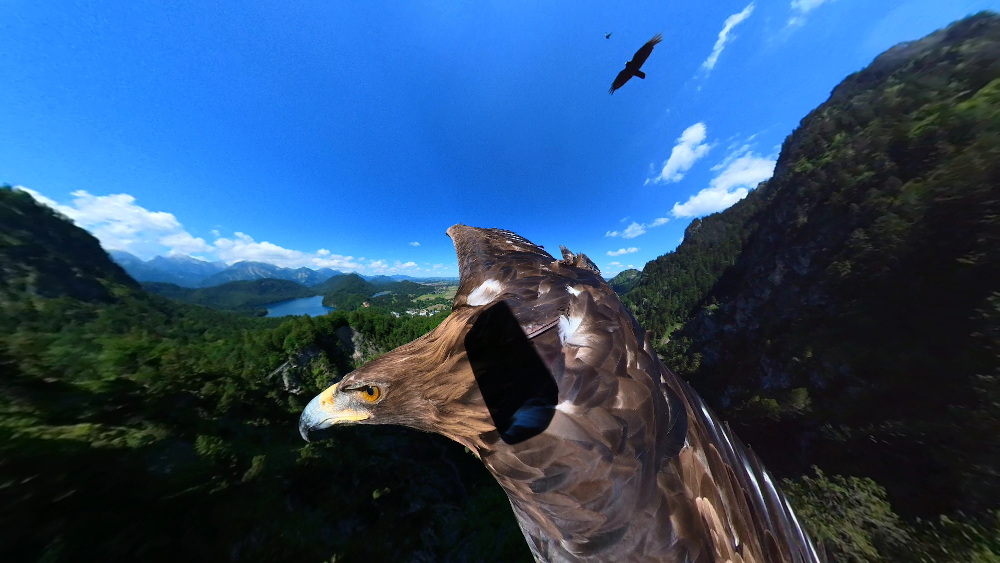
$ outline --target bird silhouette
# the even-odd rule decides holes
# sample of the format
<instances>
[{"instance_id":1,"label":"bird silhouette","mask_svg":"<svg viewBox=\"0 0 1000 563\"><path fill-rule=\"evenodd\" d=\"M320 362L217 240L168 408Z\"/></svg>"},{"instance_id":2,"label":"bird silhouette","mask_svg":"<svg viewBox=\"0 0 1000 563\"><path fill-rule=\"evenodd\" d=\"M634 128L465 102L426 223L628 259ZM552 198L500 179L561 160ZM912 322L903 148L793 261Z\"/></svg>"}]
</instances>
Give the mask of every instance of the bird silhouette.
<instances>
[{"instance_id":1,"label":"bird silhouette","mask_svg":"<svg viewBox=\"0 0 1000 563\"><path fill-rule=\"evenodd\" d=\"M445 435L477 455L507 494L515 516L536 561L628 561L780 563L818 562L816 551L770 474L724 423L720 422L690 386L661 363L646 333L601 276L591 259L563 248L560 260L513 232L456 225L448 229L458 255L460 279L451 314L431 332L364 365L312 399L302 413L298 429L307 440L341 424L395 424Z\"/></svg>"},{"instance_id":2,"label":"bird silhouette","mask_svg":"<svg viewBox=\"0 0 1000 563\"><path fill-rule=\"evenodd\" d=\"M605 34L605 38L608 39L609 39L613 32L609 32Z\"/></svg>"},{"instance_id":3,"label":"bird silhouette","mask_svg":"<svg viewBox=\"0 0 1000 563\"><path fill-rule=\"evenodd\" d=\"M651 53L655 45L662 41L662 34L657 34L640 48L634 55L632 59L626 63L625 69L619 72L608 92L612 94L634 76L644 79L646 75L640 69Z\"/></svg>"}]
</instances>

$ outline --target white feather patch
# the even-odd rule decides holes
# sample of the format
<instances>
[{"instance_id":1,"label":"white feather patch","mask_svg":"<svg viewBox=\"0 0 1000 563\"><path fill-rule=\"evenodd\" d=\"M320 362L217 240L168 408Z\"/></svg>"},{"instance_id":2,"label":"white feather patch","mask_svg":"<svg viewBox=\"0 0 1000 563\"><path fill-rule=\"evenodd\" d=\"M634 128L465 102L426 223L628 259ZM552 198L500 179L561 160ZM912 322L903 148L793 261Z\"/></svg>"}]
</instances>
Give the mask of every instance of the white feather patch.
<instances>
[{"instance_id":1,"label":"white feather patch","mask_svg":"<svg viewBox=\"0 0 1000 563\"><path fill-rule=\"evenodd\" d=\"M556 405L556 409L565 413L570 414L575 414L579 411L575 404L568 400L564 400Z\"/></svg>"},{"instance_id":2,"label":"white feather patch","mask_svg":"<svg viewBox=\"0 0 1000 563\"><path fill-rule=\"evenodd\" d=\"M502 284L496 280L491 279L485 281L478 287L471 292L467 298L467 304L474 306L478 306L487 304L491 302L499 296L503 289Z\"/></svg>"},{"instance_id":3,"label":"white feather patch","mask_svg":"<svg viewBox=\"0 0 1000 563\"><path fill-rule=\"evenodd\" d=\"M581 325L583 317L574 317L562 316L559 320L559 332L560 340L563 345L569 344L576 345L582 345L585 340L576 334Z\"/></svg>"}]
</instances>

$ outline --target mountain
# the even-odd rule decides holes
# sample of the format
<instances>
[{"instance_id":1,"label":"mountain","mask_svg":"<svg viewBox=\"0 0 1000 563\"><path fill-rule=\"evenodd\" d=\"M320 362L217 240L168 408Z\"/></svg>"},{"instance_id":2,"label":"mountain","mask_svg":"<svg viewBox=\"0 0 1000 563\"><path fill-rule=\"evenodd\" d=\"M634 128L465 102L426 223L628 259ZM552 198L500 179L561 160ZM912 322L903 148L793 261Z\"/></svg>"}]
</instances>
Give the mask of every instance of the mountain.
<instances>
[{"instance_id":1,"label":"mountain","mask_svg":"<svg viewBox=\"0 0 1000 563\"><path fill-rule=\"evenodd\" d=\"M392 275L363 275L362 277L366 280L375 283L387 283L395 281L413 281L418 280L423 281L426 279L400 274L396 274Z\"/></svg>"},{"instance_id":2,"label":"mountain","mask_svg":"<svg viewBox=\"0 0 1000 563\"><path fill-rule=\"evenodd\" d=\"M675 251L661 256L647 263L638 279L633 281L633 288L623 296L623 300L637 316L645 328L653 332L656 346L665 346L671 334L690 318L692 310L706 298L707 293L718 281L723 272L732 266L751 233L756 229L758 213L771 199L773 192L768 182L763 182L743 199L724 211L693 220L686 229L682 242ZM676 361L683 361L685 357L681 355ZM679 367L675 361L673 368Z\"/></svg>"},{"instance_id":3,"label":"mountain","mask_svg":"<svg viewBox=\"0 0 1000 563\"><path fill-rule=\"evenodd\" d=\"M260 262L242 261L227 267L224 262L211 262L183 255L169 256L156 256L147 262L125 251L113 250L108 253L120 265L137 281L170 283L189 288L206 287L218 285L233 281L241 281L261 279L280 279L293 281L306 286L318 284L341 272L327 268L316 270L304 267L293 269Z\"/></svg>"},{"instance_id":4,"label":"mountain","mask_svg":"<svg viewBox=\"0 0 1000 563\"><path fill-rule=\"evenodd\" d=\"M250 261L240 261L221 271L202 280L200 286L205 287L217 285L232 281L264 279L281 279L294 281L303 285L310 286L318 284L342 272L326 268L315 270L304 267L294 269L281 267L266 263Z\"/></svg>"},{"instance_id":5,"label":"mountain","mask_svg":"<svg viewBox=\"0 0 1000 563\"><path fill-rule=\"evenodd\" d=\"M146 267L146 262L140 258L126 251L114 249L106 251L109 257L123 268L135 279L137 279L131 272Z\"/></svg>"},{"instance_id":6,"label":"mountain","mask_svg":"<svg viewBox=\"0 0 1000 563\"><path fill-rule=\"evenodd\" d=\"M113 263L93 235L76 227L64 217L47 207L36 202L28 193L14 190L9 186L0 186L0 301L7 305L11 304L14 296L26 295L44 298L65 296L86 301L113 301L122 295L138 289L138 284L119 266Z\"/></svg>"},{"instance_id":7,"label":"mountain","mask_svg":"<svg viewBox=\"0 0 1000 563\"><path fill-rule=\"evenodd\" d=\"M344 275L340 271L327 268L315 270L306 267L286 268L263 262L241 261L227 267L224 262L211 262L183 255L169 256L158 256L146 261L125 251L111 250L109 254L116 263L123 267L132 278L140 282L156 282L167 283L189 288L208 287L224 284L233 281L243 281L261 279L279 279L293 281L306 286L317 285L335 276ZM390 276L382 275L362 276L363 279L375 284L387 284L402 281L437 282L457 281L457 278L438 277L432 278L418 278L400 274Z\"/></svg>"},{"instance_id":8,"label":"mountain","mask_svg":"<svg viewBox=\"0 0 1000 563\"><path fill-rule=\"evenodd\" d=\"M157 256L148 261L144 261L124 251L111 251L112 258L124 267L137 280L143 282L158 282L173 283L186 287L198 287L204 279L224 270L227 266L222 262L210 262L182 255L165 257Z\"/></svg>"},{"instance_id":9,"label":"mountain","mask_svg":"<svg viewBox=\"0 0 1000 563\"><path fill-rule=\"evenodd\" d=\"M639 283L625 298L655 335L658 349L720 411L778 474L797 475L814 465L835 473L865 477L885 489L892 508L908 520L939 516L989 520L1000 504L1000 277L1000 16L980 13L923 39L894 47L835 88L829 99L806 117L784 143L773 177L732 209L693 223L679 249L646 265ZM828 519L839 508L832 504L813 513Z\"/></svg>"},{"instance_id":10,"label":"mountain","mask_svg":"<svg viewBox=\"0 0 1000 563\"><path fill-rule=\"evenodd\" d=\"M413 300L418 297L436 292L437 287L408 280L394 281L385 276L374 276L372 281L356 273L352 273L333 277L309 289L315 293L324 295L323 304L344 311L355 310L367 302L369 306L399 311L422 308ZM433 301L427 301L425 305L430 305Z\"/></svg>"},{"instance_id":11,"label":"mountain","mask_svg":"<svg viewBox=\"0 0 1000 563\"><path fill-rule=\"evenodd\" d=\"M620 295L623 295L631 289L639 282L641 271L634 269L626 269L616 275L607 282L615 292Z\"/></svg>"},{"instance_id":12,"label":"mountain","mask_svg":"<svg viewBox=\"0 0 1000 563\"><path fill-rule=\"evenodd\" d=\"M374 284L382 284L391 283L398 280L393 277L388 276L384 275L362 275L361 277L366 281L370 282Z\"/></svg>"},{"instance_id":13,"label":"mountain","mask_svg":"<svg viewBox=\"0 0 1000 563\"><path fill-rule=\"evenodd\" d=\"M147 262L148 266L161 271L171 272L195 283L226 269L225 263L220 261L211 262L184 255L177 255L173 256L156 256Z\"/></svg>"},{"instance_id":14,"label":"mountain","mask_svg":"<svg viewBox=\"0 0 1000 563\"><path fill-rule=\"evenodd\" d=\"M225 264L221 262L210 262L182 255L166 257L158 256L146 261L125 251L119 250L109 250L109 254L114 261L120 265L136 280L142 282L158 282L171 283L186 287L196 287L206 278L225 269Z\"/></svg>"},{"instance_id":15,"label":"mountain","mask_svg":"<svg viewBox=\"0 0 1000 563\"><path fill-rule=\"evenodd\" d=\"M379 283L370 282L360 275L355 273L335 276L312 288L317 294L324 294L323 305L345 311L355 310L363 306L363 303L368 302L373 295L382 292L390 292L393 282Z\"/></svg>"},{"instance_id":16,"label":"mountain","mask_svg":"<svg viewBox=\"0 0 1000 563\"><path fill-rule=\"evenodd\" d=\"M292 280L266 279L241 280L203 288L186 288L173 284L153 282L142 283L143 288L150 292L175 300L206 306L214 309L263 314L267 305L282 301L316 295L312 290Z\"/></svg>"}]
</instances>

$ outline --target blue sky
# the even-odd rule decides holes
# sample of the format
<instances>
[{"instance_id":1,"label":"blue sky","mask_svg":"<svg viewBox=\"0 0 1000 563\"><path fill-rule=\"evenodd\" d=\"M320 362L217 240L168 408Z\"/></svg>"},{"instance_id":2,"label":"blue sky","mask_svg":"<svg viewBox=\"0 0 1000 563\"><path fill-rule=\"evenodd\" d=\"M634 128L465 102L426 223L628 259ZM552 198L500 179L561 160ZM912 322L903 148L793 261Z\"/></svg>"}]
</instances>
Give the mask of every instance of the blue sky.
<instances>
[{"instance_id":1,"label":"blue sky","mask_svg":"<svg viewBox=\"0 0 1000 563\"><path fill-rule=\"evenodd\" d=\"M458 275L453 248L443 231L455 223L511 229L557 253L559 243L589 255L608 276L674 249L693 217L723 210L771 174L781 143L841 80L899 41L915 39L973 12L1000 8L1000 0L814 0L622 3L601 1L277 2L39 2L0 0L0 182L22 186L98 236L105 248L125 249L144 258L173 252L226 261L259 260L286 266L331 267L371 274ZM607 88L632 54L658 31L665 35L644 66L646 80L633 79L611 97Z\"/></svg>"}]
</instances>

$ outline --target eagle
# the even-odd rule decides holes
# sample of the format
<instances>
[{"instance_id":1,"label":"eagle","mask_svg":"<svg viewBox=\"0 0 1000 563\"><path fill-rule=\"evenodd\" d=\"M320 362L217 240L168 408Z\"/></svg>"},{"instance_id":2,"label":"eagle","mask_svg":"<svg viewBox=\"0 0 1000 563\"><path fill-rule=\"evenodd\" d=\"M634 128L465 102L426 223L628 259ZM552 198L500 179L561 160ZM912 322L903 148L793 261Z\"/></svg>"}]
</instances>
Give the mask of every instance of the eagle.
<instances>
[{"instance_id":1,"label":"eagle","mask_svg":"<svg viewBox=\"0 0 1000 563\"><path fill-rule=\"evenodd\" d=\"M459 224L447 230L456 248L461 278L451 314L433 331L362 366L312 399L302 413L298 428L304 439L320 437L337 424L394 424L443 435L472 450L502 487L536 561L818 562L817 551L774 481L756 456L712 412L690 386L661 363L648 336L585 254L575 254L563 247L561 260L517 234L505 230L475 228Z\"/></svg>"},{"instance_id":2,"label":"eagle","mask_svg":"<svg viewBox=\"0 0 1000 563\"><path fill-rule=\"evenodd\" d=\"M642 46L633 56L632 60L627 62L624 69L618 73L609 90L610 95L620 88L634 76L644 79L646 75L640 69L651 53L655 45L662 41L662 34L657 34Z\"/></svg>"}]
</instances>

